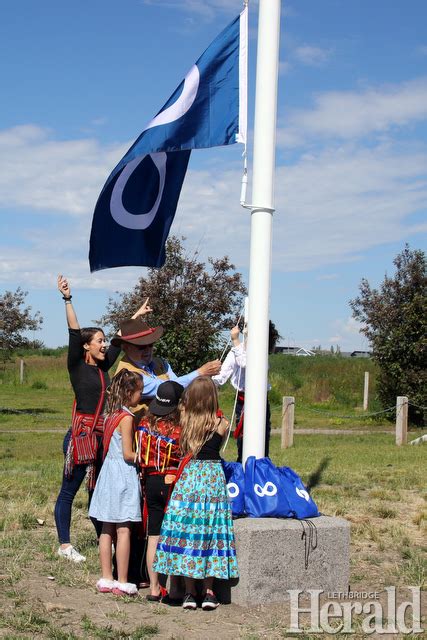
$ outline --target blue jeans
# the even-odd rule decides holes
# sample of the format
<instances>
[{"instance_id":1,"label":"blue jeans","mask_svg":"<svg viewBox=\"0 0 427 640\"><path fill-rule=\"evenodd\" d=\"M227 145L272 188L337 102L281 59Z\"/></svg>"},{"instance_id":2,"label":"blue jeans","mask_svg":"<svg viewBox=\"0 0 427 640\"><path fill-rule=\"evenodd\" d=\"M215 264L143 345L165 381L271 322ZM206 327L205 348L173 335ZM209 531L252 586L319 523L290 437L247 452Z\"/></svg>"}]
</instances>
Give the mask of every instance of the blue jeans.
<instances>
[{"instance_id":1,"label":"blue jeans","mask_svg":"<svg viewBox=\"0 0 427 640\"><path fill-rule=\"evenodd\" d=\"M62 485L55 505L54 515L59 540L60 544L66 544L70 543L70 535L71 515L72 505L75 497L85 477L86 471L88 465L75 465L71 477L66 477L63 471ZM102 462L102 447L98 446L98 457L96 463L96 477L98 477ZM65 435L63 443L63 451L65 457L71 436L71 428ZM98 539L102 529L102 523L94 518L90 518L95 528ZM89 490L88 507L89 507L93 492Z\"/></svg>"}]
</instances>

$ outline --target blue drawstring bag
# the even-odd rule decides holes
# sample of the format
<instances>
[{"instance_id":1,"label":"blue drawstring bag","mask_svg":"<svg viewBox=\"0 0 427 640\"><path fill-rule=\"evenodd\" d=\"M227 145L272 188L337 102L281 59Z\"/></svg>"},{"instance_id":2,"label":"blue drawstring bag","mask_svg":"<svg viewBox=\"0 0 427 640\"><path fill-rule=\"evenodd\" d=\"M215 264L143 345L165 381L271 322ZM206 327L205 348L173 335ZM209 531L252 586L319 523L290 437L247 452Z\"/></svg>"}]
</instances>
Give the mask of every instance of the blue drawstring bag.
<instances>
[{"instance_id":1,"label":"blue drawstring bag","mask_svg":"<svg viewBox=\"0 0 427 640\"><path fill-rule=\"evenodd\" d=\"M248 516L253 517L292 517L292 511L284 491L281 488L282 473L279 470L268 457L257 459L252 455L246 460L245 469L245 509Z\"/></svg>"},{"instance_id":2,"label":"blue drawstring bag","mask_svg":"<svg viewBox=\"0 0 427 640\"><path fill-rule=\"evenodd\" d=\"M293 513L292 517L300 519L316 517L320 515L317 506L307 490L298 474L295 471L288 467L280 467L279 470L282 476L281 486L285 492L291 509Z\"/></svg>"},{"instance_id":3,"label":"blue drawstring bag","mask_svg":"<svg viewBox=\"0 0 427 640\"><path fill-rule=\"evenodd\" d=\"M241 463L235 462L227 462L222 459L222 463L227 485L227 490L228 496L231 506L233 517L239 517L245 515L245 501L244 494L245 486L244 471Z\"/></svg>"},{"instance_id":4,"label":"blue drawstring bag","mask_svg":"<svg viewBox=\"0 0 427 640\"><path fill-rule=\"evenodd\" d=\"M269 458L256 459L252 456L247 459L245 467L245 509L248 516L253 517L271 517L294 518L299 519L318 516L319 514L317 507L297 474L291 469L287 467L277 468Z\"/></svg>"}]
</instances>

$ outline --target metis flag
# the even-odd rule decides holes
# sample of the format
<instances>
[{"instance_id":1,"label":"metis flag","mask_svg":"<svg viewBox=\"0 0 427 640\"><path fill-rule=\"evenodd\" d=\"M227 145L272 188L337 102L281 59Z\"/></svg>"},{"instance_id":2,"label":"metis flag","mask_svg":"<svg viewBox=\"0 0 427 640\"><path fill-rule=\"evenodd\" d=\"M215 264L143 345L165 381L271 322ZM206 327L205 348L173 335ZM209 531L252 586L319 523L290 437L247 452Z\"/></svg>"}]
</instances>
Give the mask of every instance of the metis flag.
<instances>
[{"instance_id":1,"label":"metis flag","mask_svg":"<svg viewBox=\"0 0 427 640\"><path fill-rule=\"evenodd\" d=\"M247 82L247 7L243 12L219 34L189 71L179 86L156 116L152 119L109 176L97 201L92 224L89 258L91 271L120 266L138 266L161 267L165 260L165 243L175 214L190 155L192 149L212 147L246 142Z\"/></svg>"}]
</instances>

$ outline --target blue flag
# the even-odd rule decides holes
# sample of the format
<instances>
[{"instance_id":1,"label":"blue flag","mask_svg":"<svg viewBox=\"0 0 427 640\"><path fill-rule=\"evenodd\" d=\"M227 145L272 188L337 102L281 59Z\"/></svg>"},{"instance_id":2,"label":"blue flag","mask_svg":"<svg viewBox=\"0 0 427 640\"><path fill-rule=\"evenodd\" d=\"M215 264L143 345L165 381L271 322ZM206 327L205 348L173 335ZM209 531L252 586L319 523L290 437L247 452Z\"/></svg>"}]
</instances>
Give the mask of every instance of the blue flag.
<instances>
[{"instance_id":1,"label":"blue flag","mask_svg":"<svg viewBox=\"0 0 427 640\"><path fill-rule=\"evenodd\" d=\"M190 155L192 149L226 145L246 141L246 125L247 7L243 12L215 39L189 71L183 81L158 113L149 123L107 179L95 208L92 225L89 258L91 271L120 266L138 266L161 267L165 260L165 243L174 217Z\"/></svg>"}]
</instances>

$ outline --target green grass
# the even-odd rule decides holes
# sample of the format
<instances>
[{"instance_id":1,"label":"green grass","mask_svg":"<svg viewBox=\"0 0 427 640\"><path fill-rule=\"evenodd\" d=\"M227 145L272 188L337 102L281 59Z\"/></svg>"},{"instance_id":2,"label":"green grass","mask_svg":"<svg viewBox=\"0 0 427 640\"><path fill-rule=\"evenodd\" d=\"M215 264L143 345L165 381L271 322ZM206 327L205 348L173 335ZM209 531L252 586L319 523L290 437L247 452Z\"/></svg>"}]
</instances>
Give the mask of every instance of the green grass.
<instances>
[{"instance_id":1,"label":"green grass","mask_svg":"<svg viewBox=\"0 0 427 640\"><path fill-rule=\"evenodd\" d=\"M381 426L391 426L385 415L367 419L362 411L364 371L370 371L370 401L368 414L382 409L375 394L376 366L370 359L353 359L318 355L314 358L303 358L276 354L270 357L269 381L272 387L268 395L272 411L272 428L280 428L283 396L294 396L296 404L295 411L295 427L352 428L377 428ZM66 350L60 349L23 353L5 364L0 370L0 431L8 429L52 429L65 428L69 422L73 396L66 368ZM228 384L220 390L221 406L227 415L231 415L234 402L234 391ZM19 383L19 363L22 354L25 364L24 384ZM15 412L4 412L5 408Z\"/></svg>"},{"instance_id":2,"label":"green grass","mask_svg":"<svg viewBox=\"0 0 427 640\"><path fill-rule=\"evenodd\" d=\"M361 408L364 370L370 370L373 391L375 384L375 368L369 360L357 361L329 357L303 358L272 356L269 376L273 386L270 397L273 413L273 427L280 427L282 394L296 397L296 429L294 447L282 451L279 435L271 438L271 457L276 464L290 466L298 472L305 482L313 485L312 494L322 513L344 517L351 522L351 587L368 587L427 585L427 493L425 487L427 447L395 447L393 434L377 433L387 422L361 419ZM66 370L66 357L63 351L57 355L26 355L26 376L23 386L19 382L19 367L12 361L0 373L1 408L16 412L0 412L0 548L2 601L0 605L0 625L6 638L50 638L58 640L73 640L77 638L114 638L185 637L189 616L175 632L174 621L177 614L165 608L151 613L140 598L105 607L105 599L92 611L82 610L71 626L63 623L63 614L44 610L37 596L38 590L29 591L29 579L35 585L46 583L48 576L55 576L54 587L80 594L82 607L89 595L97 597L94 583L100 567L92 524L87 518L87 495L82 487L73 503L72 539L88 559L84 566L65 563L56 556L57 542L52 509L60 486L63 462L62 440L70 420L72 394ZM344 435L298 434L298 427L359 429L366 424L373 433ZM266 637L262 618L257 613L235 637ZM227 387L220 391L221 406L230 415L234 398L232 390ZM235 441L231 437L225 458L232 460L236 457ZM173 627L168 636L160 635L169 621ZM328 415L355 415L351 421ZM370 410L379 408L374 398ZM102 605L107 612L96 616ZM227 616L225 607L220 614Z\"/></svg>"},{"instance_id":3,"label":"green grass","mask_svg":"<svg viewBox=\"0 0 427 640\"><path fill-rule=\"evenodd\" d=\"M12 637L53 638L59 640L79 638L124 638L131 639L156 637L158 621L166 624L170 614L166 609L163 616L151 614L151 619L144 618L141 599L121 601L119 609L112 608L101 620L94 620L89 611L71 628L61 626L61 613L46 613L26 588L29 576L42 584L52 574L57 589L71 589L85 600L88 594L95 594L94 583L99 570L98 552L92 526L87 517L87 499L84 489L80 490L74 503L72 529L73 540L88 559L84 566L62 562L56 555L57 542L53 518L53 508L60 482L63 460L61 448L62 433L46 433L0 434L0 452L7 448L9 456L3 459L0 468L0 544L3 602L0 606L0 624ZM281 450L279 436L272 436L271 453L275 464L292 466L307 483L319 468L324 467L312 494L321 511L328 515L340 515L348 519L352 524L351 577L352 588L372 586L379 590L385 586L426 585L427 496L425 486L426 449L422 447L396 447L392 434L342 435L296 435L294 448ZM225 455L229 459L236 459L235 442L231 439ZM37 518L45 521L43 526L37 525ZM256 624L251 637L258 636ZM139 611L143 621L134 617ZM181 627L177 637L182 635Z\"/></svg>"}]
</instances>

